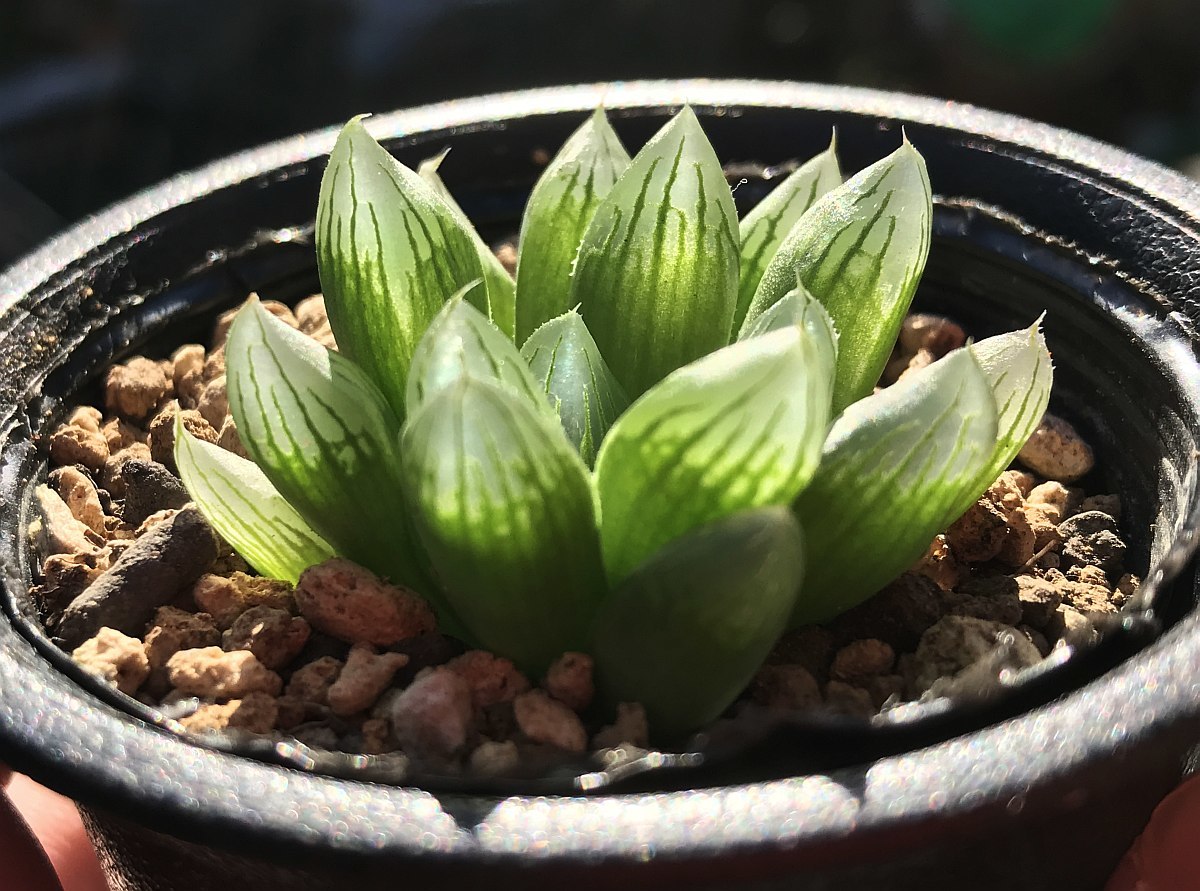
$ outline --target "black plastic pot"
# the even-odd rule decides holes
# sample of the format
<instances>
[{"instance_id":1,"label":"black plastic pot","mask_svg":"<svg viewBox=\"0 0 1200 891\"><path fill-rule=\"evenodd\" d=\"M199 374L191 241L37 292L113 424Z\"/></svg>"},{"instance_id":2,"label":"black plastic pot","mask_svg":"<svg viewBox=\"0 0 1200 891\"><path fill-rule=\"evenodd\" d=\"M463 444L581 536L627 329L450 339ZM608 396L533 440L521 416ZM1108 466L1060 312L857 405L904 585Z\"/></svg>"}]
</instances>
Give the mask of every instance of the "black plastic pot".
<instances>
[{"instance_id":1,"label":"black plastic pot","mask_svg":"<svg viewBox=\"0 0 1200 891\"><path fill-rule=\"evenodd\" d=\"M443 172L469 214L491 235L514 233L541 149L553 150L589 109L603 101L629 145L638 146L681 101L693 103L723 160L774 164L817 152L835 124L846 169L855 169L895 148L902 127L927 159L938 199L934 245L919 302L955 314L978 336L1032 321L1042 311L1058 369L1055 398L1098 448L1103 475L1092 488L1124 495L1126 534L1155 570L1136 609L1095 648L1026 681L994 702L881 725L786 723L711 749L704 760L590 790L569 778L490 791L433 782L425 790L340 779L263 761L287 752L234 755L181 740L80 671L43 637L27 595L32 563L25 540L30 490L45 467L37 443L110 360L137 349L159 353L204 331L213 313L252 291L292 300L316 286L309 229L330 131L304 136L228 159L142 194L71 230L0 276L0 437L0 548L4 561L4 618L0 623L0 759L78 800L108 867L126 888L507 887L1087 888L1100 886L1158 801L1181 777L1185 755L1200 736L1200 629L1190 557L1196 528L1195 458L1200 420L1200 371L1191 346L1200 308L1190 293L1200 277L1200 195L1189 181L1144 161L1063 131L950 103L856 90L789 84L695 81L566 88L454 102L376 118L374 131L408 164L453 145ZM750 172L736 197L750 201L765 190L760 177Z\"/></svg>"}]
</instances>

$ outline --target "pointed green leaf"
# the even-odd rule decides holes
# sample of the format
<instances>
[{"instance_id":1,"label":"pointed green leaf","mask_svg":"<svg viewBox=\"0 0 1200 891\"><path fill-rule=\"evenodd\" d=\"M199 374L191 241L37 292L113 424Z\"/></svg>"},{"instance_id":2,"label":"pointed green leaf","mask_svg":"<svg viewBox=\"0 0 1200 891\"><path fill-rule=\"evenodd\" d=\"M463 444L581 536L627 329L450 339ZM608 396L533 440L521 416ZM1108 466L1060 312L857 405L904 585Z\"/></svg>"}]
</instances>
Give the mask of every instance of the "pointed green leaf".
<instances>
[{"instance_id":1,"label":"pointed green leaf","mask_svg":"<svg viewBox=\"0 0 1200 891\"><path fill-rule=\"evenodd\" d=\"M1039 320L1028 328L988 338L973 344L970 348L992 387L993 396L998 409L998 436L992 456L972 488L965 493L958 514L965 512L1011 463L1040 422L1049 402L1053 379L1053 363L1042 332Z\"/></svg>"},{"instance_id":2,"label":"pointed green leaf","mask_svg":"<svg viewBox=\"0 0 1200 891\"><path fill-rule=\"evenodd\" d=\"M174 431L175 440L174 455L181 477L192 499L216 532L262 575L295 583L303 571L334 556L334 551L285 500L256 465L218 446L192 436L177 418Z\"/></svg>"},{"instance_id":3,"label":"pointed green leaf","mask_svg":"<svg viewBox=\"0 0 1200 891\"><path fill-rule=\"evenodd\" d=\"M427 571L427 562L407 522L408 512L397 470L395 442L401 425L379 388L353 362L284 324L253 299L235 316L226 345L227 385L230 408L246 450L282 495L342 555L434 599L438 592Z\"/></svg>"},{"instance_id":4,"label":"pointed green leaf","mask_svg":"<svg viewBox=\"0 0 1200 891\"><path fill-rule=\"evenodd\" d=\"M479 256L486 288L486 305L488 317L512 340L515 327L515 284L512 277L488 244L484 241L445 185L438 171L449 150L448 149L433 158L425 160L418 167L418 173L451 210L471 236Z\"/></svg>"},{"instance_id":5,"label":"pointed green leaf","mask_svg":"<svg viewBox=\"0 0 1200 891\"><path fill-rule=\"evenodd\" d=\"M593 465L600 444L608 430L630 403L601 355L581 316L572 310L540 326L520 350L535 379L541 382L544 391L555 408L568 439L575 445L586 464Z\"/></svg>"},{"instance_id":6,"label":"pointed green leaf","mask_svg":"<svg viewBox=\"0 0 1200 891\"><path fill-rule=\"evenodd\" d=\"M672 371L729 343L737 297L738 251L737 221L731 193L717 158L692 110L686 107L648 142L596 211L581 243L568 305L579 305L599 348L630 397L636 398Z\"/></svg>"},{"instance_id":7,"label":"pointed green leaf","mask_svg":"<svg viewBox=\"0 0 1200 891\"><path fill-rule=\"evenodd\" d=\"M836 154L836 137L825 151L803 164L780 183L740 221L740 263L738 304L733 323L733 330L737 330L742 324L763 274L785 238L807 209L821 196L842 183L842 178Z\"/></svg>"},{"instance_id":8,"label":"pointed green leaf","mask_svg":"<svg viewBox=\"0 0 1200 891\"><path fill-rule=\"evenodd\" d=\"M496 383L463 377L428 400L407 422L402 439L402 465L418 529L451 603L463 622L484 647L512 659L528 671L540 672L562 651L585 646L589 625L605 588L587 470L553 420Z\"/></svg>"},{"instance_id":9,"label":"pointed green leaf","mask_svg":"<svg viewBox=\"0 0 1200 891\"><path fill-rule=\"evenodd\" d=\"M598 686L610 701L638 701L645 707L650 730L655 739L674 739L718 717L746 686L784 629L804 573L804 547L799 525L786 508L773 507L737 513L694 531L664 547L639 567L605 600L598 614L593 648Z\"/></svg>"},{"instance_id":10,"label":"pointed green leaf","mask_svg":"<svg viewBox=\"0 0 1200 891\"><path fill-rule=\"evenodd\" d=\"M832 319L819 301L801 285L797 285L775 304L755 319L739 336L739 341L791 326L799 326L809 335L815 348L821 352L823 365L831 369L836 367L838 344L838 334Z\"/></svg>"},{"instance_id":11,"label":"pointed green leaf","mask_svg":"<svg viewBox=\"0 0 1200 891\"><path fill-rule=\"evenodd\" d=\"M891 386L850 406L834 424L824 449L820 472L796 502L795 509L806 532L809 558L807 578L792 619L794 625L825 621L865 600L914 563L951 520L964 490L972 485L991 456L997 433L996 410L988 381L970 350L963 348Z\"/></svg>"},{"instance_id":12,"label":"pointed green leaf","mask_svg":"<svg viewBox=\"0 0 1200 891\"><path fill-rule=\"evenodd\" d=\"M597 208L631 162L602 109L598 109L567 141L548 165L532 191L522 220L517 277L517 342L522 343L542 324L572 307L570 278L580 243Z\"/></svg>"},{"instance_id":13,"label":"pointed green leaf","mask_svg":"<svg viewBox=\"0 0 1200 891\"><path fill-rule=\"evenodd\" d=\"M828 309L840 335L834 402L835 413L872 392L893 346L924 267L931 238L931 193L924 160L906 140L900 149L856 175L818 200L788 234L762 276L743 327L753 324L755 318L801 282Z\"/></svg>"},{"instance_id":14,"label":"pointed green leaf","mask_svg":"<svg viewBox=\"0 0 1200 891\"><path fill-rule=\"evenodd\" d=\"M514 343L492 322L465 299L472 289L482 290L482 283L473 283L449 301L433 321L414 353L407 388L407 411L411 414L441 390L465 377L489 380L499 383L547 414L551 413L551 406L539 381L535 379Z\"/></svg>"},{"instance_id":15,"label":"pointed green leaf","mask_svg":"<svg viewBox=\"0 0 1200 891\"><path fill-rule=\"evenodd\" d=\"M395 161L369 134L358 117L347 124L338 138L322 180L315 228L318 268L331 326L341 351L371 376L397 414L403 416L405 387L410 358L421 335L447 298L465 284L482 276L478 253L470 232L417 174Z\"/></svg>"},{"instance_id":16,"label":"pointed green leaf","mask_svg":"<svg viewBox=\"0 0 1200 891\"><path fill-rule=\"evenodd\" d=\"M741 510L790 502L816 471L829 420L830 374L823 355L800 328L794 326L729 346L675 372L633 404L610 430L597 457L595 482L601 509L601 537L608 577L615 584L663 545L691 530Z\"/></svg>"}]
</instances>

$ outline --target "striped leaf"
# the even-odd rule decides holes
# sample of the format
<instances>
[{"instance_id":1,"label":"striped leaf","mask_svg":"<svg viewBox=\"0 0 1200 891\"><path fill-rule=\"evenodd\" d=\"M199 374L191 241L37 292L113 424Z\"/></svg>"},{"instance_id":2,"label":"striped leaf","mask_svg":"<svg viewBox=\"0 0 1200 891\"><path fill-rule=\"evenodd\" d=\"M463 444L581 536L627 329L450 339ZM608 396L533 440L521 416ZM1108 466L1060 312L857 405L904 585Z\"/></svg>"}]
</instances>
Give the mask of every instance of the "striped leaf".
<instances>
[{"instance_id":1,"label":"striped leaf","mask_svg":"<svg viewBox=\"0 0 1200 891\"><path fill-rule=\"evenodd\" d=\"M470 234L477 250L487 291L486 301L488 317L511 339L514 335L515 325L515 282L490 246L484 241L445 185L438 171L449 150L447 149L438 155L422 162L418 167L418 173L451 210Z\"/></svg>"},{"instance_id":2,"label":"striped leaf","mask_svg":"<svg viewBox=\"0 0 1200 891\"><path fill-rule=\"evenodd\" d=\"M825 353L815 347L803 329L794 326L734 344L677 371L636 401L613 425L597 457L595 482L600 505L602 546L609 579L616 584L662 546L695 528L745 509L789 503L809 481L817 467L829 422L830 372Z\"/></svg>"},{"instance_id":3,"label":"striped leaf","mask_svg":"<svg viewBox=\"0 0 1200 891\"><path fill-rule=\"evenodd\" d=\"M992 388L993 397L998 409L998 436L991 458L970 490L965 492L957 514L963 514L1012 462L1040 422L1049 402L1053 379L1052 359L1041 331L1040 319L1028 328L981 340L970 347Z\"/></svg>"},{"instance_id":4,"label":"striped leaf","mask_svg":"<svg viewBox=\"0 0 1200 891\"><path fill-rule=\"evenodd\" d=\"M589 467L594 463L597 450L608 430L630 403L599 351L581 316L572 310L544 324L526 341L521 353L552 404L567 435Z\"/></svg>"},{"instance_id":5,"label":"striped leaf","mask_svg":"<svg viewBox=\"0 0 1200 891\"><path fill-rule=\"evenodd\" d=\"M964 348L947 355L944 359L849 407L834 424L826 443L820 472L794 505L806 533L809 559L807 578L792 618L793 625L823 622L865 600L918 560L932 539L953 519L964 490L971 487L992 455L997 433L997 415L990 384L971 351Z\"/></svg>"},{"instance_id":6,"label":"striped leaf","mask_svg":"<svg viewBox=\"0 0 1200 891\"><path fill-rule=\"evenodd\" d=\"M837 158L835 136L825 151L803 164L773 189L770 194L746 214L740 222L740 245L739 297L733 324L734 331L741 326L764 272L788 233L817 198L841 184L842 178Z\"/></svg>"},{"instance_id":7,"label":"striped leaf","mask_svg":"<svg viewBox=\"0 0 1200 891\"><path fill-rule=\"evenodd\" d=\"M467 301L471 290L483 290L479 282L469 285L447 303L433 321L414 353L407 389L407 412L412 413L441 390L465 377L488 380L498 383L547 414L552 410L542 386L534 377L513 342L491 321Z\"/></svg>"},{"instance_id":8,"label":"striped leaf","mask_svg":"<svg viewBox=\"0 0 1200 891\"><path fill-rule=\"evenodd\" d=\"M692 110L687 106L644 146L596 211L582 241L572 281L572 295L568 305L579 305L601 352L611 360L613 372L631 398L636 398L672 371L729 343L737 296L738 260L737 220L731 193L717 158Z\"/></svg>"},{"instance_id":9,"label":"striped leaf","mask_svg":"<svg viewBox=\"0 0 1200 891\"><path fill-rule=\"evenodd\" d=\"M804 574L804 548L799 525L786 507L772 507L737 513L691 532L661 549L638 568L605 600L598 615L593 649L598 687L609 701L640 701L646 709L650 731L659 741L675 739L718 717L746 686L784 629Z\"/></svg>"},{"instance_id":10,"label":"striped leaf","mask_svg":"<svg viewBox=\"0 0 1200 891\"><path fill-rule=\"evenodd\" d=\"M340 350L376 382L397 414L403 416L405 387L410 359L420 337L445 300L463 286L483 274L472 233L418 175L397 162L369 135L359 118L350 121L339 136L322 180L315 228L318 268L331 325ZM486 312L486 291L478 292Z\"/></svg>"},{"instance_id":11,"label":"striped leaf","mask_svg":"<svg viewBox=\"0 0 1200 891\"><path fill-rule=\"evenodd\" d=\"M889 356L923 270L930 243L932 210L930 188L924 161L907 140L899 149L821 197L790 231L764 272L742 327L746 327L800 282L827 307L840 335L834 403L835 413L871 392Z\"/></svg>"},{"instance_id":12,"label":"striped leaf","mask_svg":"<svg viewBox=\"0 0 1200 891\"><path fill-rule=\"evenodd\" d=\"M570 278L580 243L597 208L631 162L602 109L598 110L570 137L551 161L532 190L522 221L517 279L517 342L522 343L543 323L567 311L571 306Z\"/></svg>"},{"instance_id":13,"label":"striped leaf","mask_svg":"<svg viewBox=\"0 0 1200 891\"><path fill-rule=\"evenodd\" d=\"M190 435L177 417L174 430L174 457L182 479L192 499L216 532L262 575L295 583L303 571L334 556L334 551L287 502L255 464L213 444Z\"/></svg>"},{"instance_id":14,"label":"striped leaf","mask_svg":"<svg viewBox=\"0 0 1200 891\"><path fill-rule=\"evenodd\" d=\"M798 326L806 332L815 348L821 352L825 367L832 369L836 367L838 344L838 333L832 319L819 301L808 292L804 285L798 285L756 319L739 334L739 341L791 326Z\"/></svg>"},{"instance_id":15,"label":"striped leaf","mask_svg":"<svg viewBox=\"0 0 1200 891\"><path fill-rule=\"evenodd\" d=\"M553 420L496 383L464 376L429 399L408 419L402 439L402 466L418 529L450 601L467 628L484 647L512 659L528 671L539 672L565 650L583 648L604 585L588 471Z\"/></svg>"},{"instance_id":16,"label":"striped leaf","mask_svg":"<svg viewBox=\"0 0 1200 891\"><path fill-rule=\"evenodd\" d=\"M235 316L226 345L227 384L230 407L246 450L281 494L338 553L434 599L438 591L429 578L424 557L406 520L408 512L397 470L395 442L401 425L379 388L353 362L284 324L253 299Z\"/></svg>"}]
</instances>

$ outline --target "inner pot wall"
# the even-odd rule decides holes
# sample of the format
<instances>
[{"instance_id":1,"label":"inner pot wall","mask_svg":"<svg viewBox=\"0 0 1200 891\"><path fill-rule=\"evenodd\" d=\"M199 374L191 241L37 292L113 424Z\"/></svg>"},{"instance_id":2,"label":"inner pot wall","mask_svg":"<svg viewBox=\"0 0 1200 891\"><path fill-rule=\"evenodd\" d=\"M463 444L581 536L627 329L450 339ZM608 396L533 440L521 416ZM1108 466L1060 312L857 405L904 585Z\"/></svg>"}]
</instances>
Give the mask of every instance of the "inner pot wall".
<instances>
[{"instance_id":1,"label":"inner pot wall","mask_svg":"<svg viewBox=\"0 0 1200 891\"><path fill-rule=\"evenodd\" d=\"M90 826L129 888L205 887L258 874L262 887L340 887L337 869L381 886L402 876L452 888L486 875L490 883L556 883L769 887L802 873L814 887L895 887L1086 886L1100 882L1179 773L1179 757L1196 736L1195 677L1200 658L1190 615L1152 646L1076 692L968 735L953 727L886 758L867 753L840 769L766 782L746 770L726 784L688 793L539 799L442 795L313 777L203 750L168 735L89 695L50 663L65 660L26 626L11 603L12 622L0 627L0 754L19 769L86 802ZM722 159L776 161L818 152L836 122L847 170L894 149L900 124L925 155L938 193L955 199L938 211L938 238L922 300L968 297L967 323L1012 315L1008 290L1058 295L1074 330L1047 328L1060 366L1103 412L1082 418L1140 517L1153 518L1153 505L1136 497L1186 468L1195 430L1193 357L1169 336L1190 328L1196 311L1185 290L1200 269L1194 233L1196 198L1184 180L1125 155L1048 127L928 100L802 85L691 82L545 91L431 107L376 120L408 164L453 143L444 172L470 214L499 234L511 229L536 168L532 150L555 147L601 97L630 145L638 145L682 97L697 105ZM312 223L320 159L333 140L328 132L268 147L174 181L74 230L0 278L5 456L0 482L8 594L20 596L28 579L21 504L37 455L22 443L57 414L88 375L171 321L182 324L256 288L266 296L297 296L311 280L311 247L297 231ZM1191 578L1171 606L1182 612L1191 605ZM1073 856L1085 839L1101 854L1079 863ZM1039 250L1066 263L1036 265Z\"/></svg>"}]
</instances>

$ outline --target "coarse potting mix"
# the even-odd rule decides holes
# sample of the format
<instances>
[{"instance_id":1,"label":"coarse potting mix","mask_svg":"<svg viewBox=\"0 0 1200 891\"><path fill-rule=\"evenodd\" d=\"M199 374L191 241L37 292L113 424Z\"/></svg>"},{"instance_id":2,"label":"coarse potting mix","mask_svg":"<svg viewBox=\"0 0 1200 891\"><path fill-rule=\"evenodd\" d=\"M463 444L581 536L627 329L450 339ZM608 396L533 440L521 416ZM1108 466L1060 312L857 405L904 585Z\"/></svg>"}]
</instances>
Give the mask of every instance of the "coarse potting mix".
<instances>
[{"instance_id":1,"label":"coarse potting mix","mask_svg":"<svg viewBox=\"0 0 1200 891\"><path fill-rule=\"evenodd\" d=\"M226 399L223 347L232 312L219 318L210 346L187 344L162 361L138 356L108 368L101 405L79 405L46 440L52 471L36 492L37 517L30 530L42 568L34 596L49 633L82 668L176 720L181 731L288 738L317 749L377 755L393 752L440 770L491 777L595 750L646 748L655 739L639 703L593 704L592 660L585 653L564 652L542 677L526 677L509 661L439 633L432 610L420 597L341 558L308 568L296 585L260 577L216 535L189 500L172 460L175 417L194 435L245 457ZM1074 487L1093 467L1092 450L1068 422L1047 413L1020 455L963 517L935 538L922 560L866 602L828 623L788 631L727 716L821 710L865 719L915 699L985 697L1006 673L1033 665L1061 646L1085 645L1097 637L1096 620L1119 609L1137 589L1140 579L1126 571L1119 496ZM907 318L880 384L886 386L963 345L967 334L949 318L917 313ZM263 304L277 317L329 347L336 347L320 294L289 307L269 300ZM496 252L510 264L516 252L509 243Z\"/></svg>"}]
</instances>

